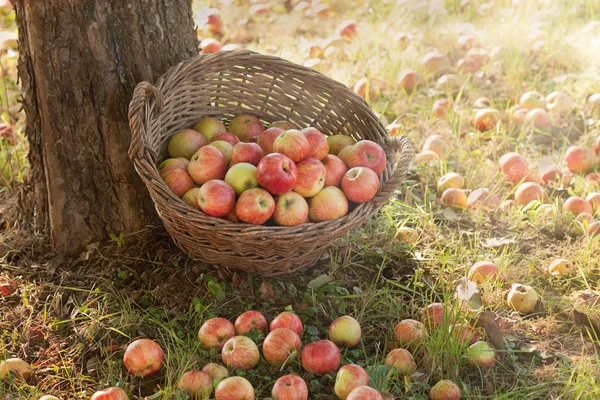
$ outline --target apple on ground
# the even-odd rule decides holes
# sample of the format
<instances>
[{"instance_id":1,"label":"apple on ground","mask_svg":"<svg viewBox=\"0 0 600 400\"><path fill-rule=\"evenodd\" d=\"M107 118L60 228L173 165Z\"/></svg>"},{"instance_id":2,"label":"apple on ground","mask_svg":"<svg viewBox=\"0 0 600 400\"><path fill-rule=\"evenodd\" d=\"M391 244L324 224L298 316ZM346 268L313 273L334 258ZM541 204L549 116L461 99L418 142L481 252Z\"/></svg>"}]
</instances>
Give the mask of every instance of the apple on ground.
<instances>
[{"instance_id":1,"label":"apple on ground","mask_svg":"<svg viewBox=\"0 0 600 400\"><path fill-rule=\"evenodd\" d=\"M568 167L569 171L576 173L585 173L592 169L599 163L599 159L596 155L593 150L588 148L577 146L572 146L567 149L564 159Z\"/></svg>"},{"instance_id":2,"label":"apple on ground","mask_svg":"<svg viewBox=\"0 0 600 400\"><path fill-rule=\"evenodd\" d=\"M529 110L521 108L514 108L509 114L509 120L512 125L513 126L518 128L522 127L525 123L526 121L526 117Z\"/></svg>"},{"instance_id":3,"label":"apple on ground","mask_svg":"<svg viewBox=\"0 0 600 400\"><path fill-rule=\"evenodd\" d=\"M310 148L308 155L308 157L313 157L319 160L323 160L327 155L329 151L329 146L325 136L317 129L313 127L309 127L302 130L301 131L306 137L308 140Z\"/></svg>"},{"instance_id":4,"label":"apple on ground","mask_svg":"<svg viewBox=\"0 0 600 400\"><path fill-rule=\"evenodd\" d=\"M457 43L460 49L464 51L467 51L477 45L477 39L471 35L465 34L458 37Z\"/></svg>"},{"instance_id":5,"label":"apple on ground","mask_svg":"<svg viewBox=\"0 0 600 400\"><path fill-rule=\"evenodd\" d=\"M240 195L247 190L260 187L257 175L257 167L248 163L238 163L229 168L225 176L224 181L232 187L236 195Z\"/></svg>"},{"instance_id":6,"label":"apple on ground","mask_svg":"<svg viewBox=\"0 0 600 400\"><path fill-rule=\"evenodd\" d=\"M442 98L435 101L432 107L432 115L433 115L437 118L441 119L445 119L447 117L447 113L452 107L451 103L447 100L449 99Z\"/></svg>"},{"instance_id":7,"label":"apple on ground","mask_svg":"<svg viewBox=\"0 0 600 400\"><path fill-rule=\"evenodd\" d=\"M545 202L547 198L546 194L543 188L538 184L534 182L524 182L518 186L515 192L515 202L520 205L525 206L531 202L536 201Z\"/></svg>"},{"instance_id":8,"label":"apple on ground","mask_svg":"<svg viewBox=\"0 0 600 400\"><path fill-rule=\"evenodd\" d=\"M462 84L462 80L453 74L445 74L440 77L436 82L435 87L438 90L447 92L451 92L459 88Z\"/></svg>"},{"instance_id":9,"label":"apple on ground","mask_svg":"<svg viewBox=\"0 0 600 400\"><path fill-rule=\"evenodd\" d=\"M356 167L366 167L372 169L378 176L384 171L386 164L386 154L382 147L378 144L369 140L361 140L361 141L352 146L347 147L344 151L339 153L339 158L343 160L350 169Z\"/></svg>"},{"instance_id":10,"label":"apple on ground","mask_svg":"<svg viewBox=\"0 0 600 400\"><path fill-rule=\"evenodd\" d=\"M301 341L299 335L291 329L285 328L275 328L268 334L263 343L263 354L265 359L270 365L277 366L281 366L287 361L295 356L295 353L300 351L301 347Z\"/></svg>"},{"instance_id":11,"label":"apple on ground","mask_svg":"<svg viewBox=\"0 0 600 400\"><path fill-rule=\"evenodd\" d=\"M379 90L378 86L371 80L365 77L363 77L356 82L353 89L354 93L368 101L376 99L378 96Z\"/></svg>"},{"instance_id":12,"label":"apple on ground","mask_svg":"<svg viewBox=\"0 0 600 400\"><path fill-rule=\"evenodd\" d=\"M539 108L536 108L529 111L525 116L525 121L528 126L539 129L545 129L549 128L552 124L550 117L547 112L543 109Z\"/></svg>"},{"instance_id":13,"label":"apple on ground","mask_svg":"<svg viewBox=\"0 0 600 400\"><path fill-rule=\"evenodd\" d=\"M329 153L322 161L325 166L326 171L325 178L325 186L335 186L337 187L341 186L341 183L348 170L348 168L344 162L338 157Z\"/></svg>"},{"instance_id":14,"label":"apple on ground","mask_svg":"<svg viewBox=\"0 0 600 400\"><path fill-rule=\"evenodd\" d=\"M274 385L271 392L273 400L308 400L308 388L304 380L300 377L296 375L286 375L279 378Z\"/></svg>"},{"instance_id":15,"label":"apple on ground","mask_svg":"<svg viewBox=\"0 0 600 400\"><path fill-rule=\"evenodd\" d=\"M239 163L246 162L256 166L263 157L263 151L261 147L256 143L249 143L241 142L236 144L233 148L231 155L231 161L229 165L231 166Z\"/></svg>"},{"instance_id":16,"label":"apple on ground","mask_svg":"<svg viewBox=\"0 0 600 400\"><path fill-rule=\"evenodd\" d=\"M38 399L40 400L62 400L57 397L52 395L43 395L43 396Z\"/></svg>"},{"instance_id":17,"label":"apple on ground","mask_svg":"<svg viewBox=\"0 0 600 400\"><path fill-rule=\"evenodd\" d=\"M410 33L406 32L399 32L394 35L394 40L397 44L400 51L406 50L409 46L412 40L412 36Z\"/></svg>"},{"instance_id":18,"label":"apple on ground","mask_svg":"<svg viewBox=\"0 0 600 400\"><path fill-rule=\"evenodd\" d=\"M449 380L441 380L432 387L429 392L429 400L460 400L462 393L461 389L453 382Z\"/></svg>"},{"instance_id":19,"label":"apple on ground","mask_svg":"<svg viewBox=\"0 0 600 400\"><path fill-rule=\"evenodd\" d=\"M213 348L221 350L224 344L231 338L235 336L235 329L232 323L226 319L222 318L211 318L204 323L201 327L198 334L198 339L200 342L202 348L207 350Z\"/></svg>"},{"instance_id":20,"label":"apple on ground","mask_svg":"<svg viewBox=\"0 0 600 400\"><path fill-rule=\"evenodd\" d=\"M598 213L600 210L600 192L594 192L596 193L591 193L586 197L586 201L588 201L592 207L594 211L594 212Z\"/></svg>"},{"instance_id":21,"label":"apple on ground","mask_svg":"<svg viewBox=\"0 0 600 400\"><path fill-rule=\"evenodd\" d=\"M234 336L227 341L224 345L221 352L221 357L224 365L230 369L238 369L245 370L254 368L260 359L260 354L257 346L252 339L246 336Z\"/></svg>"},{"instance_id":22,"label":"apple on ground","mask_svg":"<svg viewBox=\"0 0 600 400\"><path fill-rule=\"evenodd\" d=\"M299 336L301 336L303 331L303 325L300 319L297 315L293 313L288 311L284 311L279 314L271 321L270 326L270 331L280 328L286 328L290 329L295 332Z\"/></svg>"},{"instance_id":23,"label":"apple on ground","mask_svg":"<svg viewBox=\"0 0 600 400\"><path fill-rule=\"evenodd\" d=\"M199 149L192 157L188 166L188 173L198 185L202 185L210 180L221 180L224 178L227 171L227 167L226 158L220 150L213 146L204 146Z\"/></svg>"},{"instance_id":24,"label":"apple on ground","mask_svg":"<svg viewBox=\"0 0 600 400\"><path fill-rule=\"evenodd\" d=\"M254 400L255 396L254 389L251 383L243 377L236 376L226 378L218 384L215 390L215 400Z\"/></svg>"},{"instance_id":25,"label":"apple on ground","mask_svg":"<svg viewBox=\"0 0 600 400\"><path fill-rule=\"evenodd\" d=\"M299 162L306 158L311 151L310 144L306 136L301 131L293 129L293 130L284 131L277 137L273 143L273 148L274 152L282 154L286 156L295 162Z\"/></svg>"},{"instance_id":26,"label":"apple on ground","mask_svg":"<svg viewBox=\"0 0 600 400\"><path fill-rule=\"evenodd\" d=\"M422 151L434 151L437 155L442 156L446 154L450 149L450 145L443 136L439 135L430 135L426 140L423 145Z\"/></svg>"},{"instance_id":27,"label":"apple on ground","mask_svg":"<svg viewBox=\"0 0 600 400\"><path fill-rule=\"evenodd\" d=\"M338 29L338 35L341 37L349 39L353 39L357 34L356 23L354 20L344 20L340 25Z\"/></svg>"},{"instance_id":28,"label":"apple on ground","mask_svg":"<svg viewBox=\"0 0 600 400\"><path fill-rule=\"evenodd\" d=\"M593 214L593 208L590 202L580 197L576 196L570 196L564 203L562 209L562 213L570 213L576 216L583 213Z\"/></svg>"},{"instance_id":29,"label":"apple on ground","mask_svg":"<svg viewBox=\"0 0 600 400\"><path fill-rule=\"evenodd\" d=\"M341 184L342 189L347 199L356 203L363 203L369 201L376 195L379 188L379 180L376 173L368 167L354 167L349 169L343 178Z\"/></svg>"},{"instance_id":30,"label":"apple on ground","mask_svg":"<svg viewBox=\"0 0 600 400\"><path fill-rule=\"evenodd\" d=\"M470 346L467 350L465 355L469 364L480 367L490 367L494 365L495 361L495 349L486 342L484 341L478 341Z\"/></svg>"},{"instance_id":31,"label":"apple on ground","mask_svg":"<svg viewBox=\"0 0 600 400\"><path fill-rule=\"evenodd\" d=\"M263 314L257 311L250 310L243 313L239 316L234 323L234 327L237 335L244 335L249 332L253 329L255 329L264 333L267 333L267 327L268 327L266 319Z\"/></svg>"},{"instance_id":32,"label":"apple on ground","mask_svg":"<svg viewBox=\"0 0 600 400\"><path fill-rule=\"evenodd\" d=\"M550 113L554 113L563 116L568 114L573 110L575 105L573 99L569 95L564 92L560 91L554 91L546 96L545 100L547 109Z\"/></svg>"},{"instance_id":33,"label":"apple on ground","mask_svg":"<svg viewBox=\"0 0 600 400\"><path fill-rule=\"evenodd\" d=\"M452 322L452 318L453 319L442 303L431 303L422 311L421 316L421 320L426 328L430 331L435 329L441 326L446 322Z\"/></svg>"},{"instance_id":34,"label":"apple on ground","mask_svg":"<svg viewBox=\"0 0 600 400\"><path fill-rule=\"evenodd\" d=\"M223 365L216 363L209 363L202 368L202 372L206 373L211 377L213 381L221 380L228 377L229 373L227 369Z\"/></svg>"},{"instance_id":35,"label":"apple on ground","mask_svg":"<svg viewBox=\"0 0 600 400\"><path fill-rule=\"evenodd\" d=\"M422 152L417 154L414 159L414 163L417 164L427 164L438 163L440 160L440 156L435 152L431 150L423 150Z\"/></svg>"},{"instance_id":36,"label":"apple on ground","mask_svg":"<svg viewBox=\"0 0 600 400\"><path fill-rule=\"evenodd\" d=\"M403 375L407 376L412 374L416 369L416 364L411 353L405 349L398 348L391 351L385 358L384 365L389 366L397 370Z\"/></svg>"},{"instance_id":37,"label":"apple on ground","mask_svg":"<svg viewBox=\"0 0 600 400\"><path fill-rule=\"evenodd\" d=\"M528 91L521 96L519 102L519 108L528 110L532 110L537 108L540 109L544 109L546 106L546 101L543 95L536 91Z\"/></svg>"},{"instance_id":38,"label":"apple on ground","mask_svg":"<svg viewBox=\"0 0 600 400\"><path fill-rule=\"evenodd\" d=\"M480 131L487 131L494 128L497 124L502 119L502 115L500 111L496 109L492 108L484 108L476 111L473 121L474 127Z\"/></svg>"},{"instance_id":39,"label":"apple on ground","mask_svg":"<svg viewBox=\"0 0 600 400\"><path fill-rule=\"evenodd\" d=\"M589 235L593 237L599 235L600 235L600 221L593 221L595 222L591 222L588 227L588 235Z\"/></svg>"},{"instance_id":40,"label":"apple on ground","mask_svg":"<svg viewBox=\"0 0 600 400\"><path fill-rule=\"evenodd\" d=\"M296 164L288 157L282 154L276 153L272 153L265 156L258 164L256 171L257 180L261 187L273 195L280 195L292 190L296 184L299 176Z\"/></svg>"},{"instance_id":41,"label":"apple on ground","mask_svg":"<svg viewBox=\"0 0 600 400\"><path fill-rule=\"evenodd\" d=\"M240 140L237 136L236 136L231 133L227 132L223 133L221 133L214 136L209 140L209 144L210 144L217 141L225 141L229 143L233 146L241 141Z\"/></svg>"},{"instance_id":42,"label":"apple on ground","mask_svg":"<svg viewBox=\"0 0 600 400\"><path fill-rule=\"evenodd\" d=\"M301 224L307 220L309 211L308 203L303 196L293 191L290 191L277 197L275 209L273 216L275 223L282 226L293 226Z\"/></svg>"},{"instance_id":43,"label":"apple on ground","mask_svg":"<svg viewBox=\"0 0 600 400\"><path fill-rule=\"evenodd\" d=\"M452 188L463 189L465 184L465 180L460 174L453 172L449 172L440 178L437 183L437 192L442 193L447 189Z\"/></svg>"},{"instance_id":44,"label":"apple on ground","mask_svg":"<svg viewBox=\"0 0 600 400\"><path fill-rule=\"evenodd\" d=\"M470 73L472 74L478 71L481 67L481 66L477 61L470 59L464 58L460 58L456 63L456 67L460 72L465 73Z\"/></svg>"},{"instance_id":45,"label":"apple on ground","mask_svg":"<svg viewBox=\"0 0 600 400\"><path fill-rule=\"evenodd\" d=\"M230 143L224 140L218 140L210 143L211 146L215 147L221 151L225 157L227 165L231 164L233 150L234 146Z\"/></svg>"},{"instance_id":46,"label":"apple on ground","mask_svg":"<svg viewBox=\"0 0 600 400\"><path fill-rule=\"evenodd\" d=\"M530 286L521 284L513 284L511 289L508 295L507 300L509 307L518 312L524 314L528 314L535 310L539 298L537 293L534 288Z\"/></svg>"},{"instance_id":47,"label":"apple on ground","mask_svg":"<svg viewBox=\"0 0 600 400\"><path fill-rule=\"evenodd\" d=\"M488 280L495 280L497 277L499 268L495 263L488 261L479 261L474 264L470 269L468 275L468 279L477 283L477 284L481 284Z\"/></svg>"},{"instance_id":48,"label":"apple on ground","mask_svg":"<svg viewBox=\"0 0 600 400\"><path fill-rule=\"evenodd\" d=\"M129 400L129 398L125 392L121 388L115 387L111 387L106 389L95 392L89 400Z\"/></svg>"},{"instance_id":49,"label":"apple on ground","mask_svg":"<svg viewBox=\"0 0 600 400\"><path fill-rule=\"evenodd\" d=\"M594 145L594 150L597 155L600 154L600 136L598 136Z\"/></svg>"},{"instance_id":50,"label":"apple on ground","mask_svg":"<svg viewBox=\"0 0 600 400\"><path fill-rule=\"evenodd\" d=\"M317 159L312 157L308 157L296 164L297 172L297 181L293 188L294 191L305 197L312 197L321 191L325 185L326 171L325 165Z\"/></svg>"},{"instance_id":51,"label":"apple on ground","mask_svg":"<svg viewBox=\"0 0 600 400\"><path fill-rule=\"evenodd\" d=\"M343 347L354 347L359 343L361 336L361 326L357 320L350 316L343 316L335 319L331 324L328 331L330 339L337 345Z\"/></svg>"},{"instance_id":52,"label":"apple on ground","mask_svg":"<svg viewBox=\"0 0 600 400\"><path fill-rule=\"evenodd\" d=\"M168 145L168 152L171 157L181 157L189 159L197 152L199 148L206 145L207 141L203 135L192 129L184 129L174 134L170 139Z\"/></svg>"},{"instance_id":53,"label":"apple on ground","mask_svg":"<svg viewBox=\"0 0 600 400\"><path fill-rule=\"evenodd\" d=\"M126 349L124 354L123 361L124 366L131 374L137 377L146 377L154 374L161 368L164 358L164 354L159 344L152 340L148 339L138 339L129 344Z\"/></svg>"},{"instance_id":54,"label":"apple on ground","mask_svg":"<svg viewBox=\"0 0 600 400\"><path fill-rule=\"evenodd\" d=\"M265 223L273 215L275 208L275 202L270 193L263 189L259 188L253 188L244 191L239 197L235 206L237 218L241 221L246 223L260 225Z\"/></svg>"},{"instance_id":55,"label":"apple on ground","mask_svg":"<svg viewBox=\"0 0 600 400\"><path fill-rule=\"evenodd\" d=\"M198 201L198 196L200 188L198 187L194 187L188 191L182 196L182 200L189 206L195 209L200 210L199 204Z\"/></svg>"},{"instance_id":56,"label":"apple on ground","mask_svg":"<svg viewBox=\"0 0 600 400\"><path fill-rule=\"evenodd\" d=\"M572 262L566 259L555 259L549 266L548 270L551 275L558 276L568 276L572 274L574 270L574 266Z\"/></svg>"},{"instance_id":57,"label":"apple on ground","mask_svg":"<svg viewBox=\"0 0 600 400\"><path fill-rule=\"evenodd\" d=\"M284 130L278 127L271 127L267 129L259 134L256 143L262 148L264 155L270 154L274 152L273 147L273 143L280 134L284 132Z\"/></svg>"},{"instance_id":58,"label":"apple on ground","mask_svg":"<svg viewBox=\"0 0 600 400\"><path fill-rule=\"evenodd\" d=\"M213 38L206 38L200 42L200 48L202 49L199 54L203 55L207 54L214 53L221 51L223 46L219 41Z\"/></svg>"},{"instance_id":59,"label":"apple on ground","mask_svg":"<svg viewBox=\"0 0 600 400\"><path fill-rule=\"evenodd\" d=\"M348 396L345 400L383 400L382 395L376 390L368 386L361 386L354 389Z\"/></svg>"},{"instance_id":60,"label":"apple on ground","mask_svg":"<svg viewBox=\"0 0 600 400\"><path fill-rule=\"evenodd\" d=\"M467 208L472 209L484 208L485 209L491 209L495 208L499 206L501 201L498 195L492 193L486 188L480 188L473 191L468 195L466 204Z\"/></svg>"},{"instance_id":61,"label":"apple on ground","mask_svg":"<svg viewBox=\"0 0 600 400\"><path fill-rule=\"evenodd\" d=\"M205 372L193 370L184 373L180 378L177 384L177 388L187 393L195 399L208 399L212 393L213 389L213 380L210 375Z\"/></svg>"},{"instance_id":62,"label":"apple on ground","mask_svg":"<svg viewBox=\"0 0 600 400\"><path fill-rule=\"evenodd\" d=\"M348 364L341 367L337 373L334 387L334 391L340 400L345 400L348 396L355 388L368 385L369 377L365 369L355 364Z\"/></svg>"},{"instance_id":63,"label":"apple on ground","mask_svg":"<svg viewBox=\"0 0 600 400\"><path fill-rule=\"evenodd\" d=\"M422 58L421 62L425 70L430 74L436 74L442 72L451 68L451 63L448 57L438 51L434 51L426 54Z\"/></svg>"},{"instance_id":64,"label":"apple on ground","mask_svg":"<svg viewBox=\"0 0 600 400\"><path fill-rule=\"evenodd\" d=\"M212 117L206 117L199 120L193 127L193 129L201 134L205 138L207 142L215 136L219 134L227 132L225 126L219 119Z\"/></svg>"},{"instance_id":65,"label":"apple on ground","mask_svg":"<svg viewBox=\"0 0 600 400\"><path fill-rule=\"evenodd\" d=\"M260 135L265 129L262 123L256 116L248 114L242 114L233 118L229 124L227 128L227 132L234 134L240 141L245 142L250 142L254 141L254 138Z\"/></svg>"},{"instance_id":66,"label":"apple on ground","mask_svg":"<svg viewBox=\"0 0 600 400\"><path fill-rule=\"evenodd\" d=\"M395 341L399 346L406 346L415 345L421 343L428 335L426 330L424 324L418 321L411 319L406 319L399 322L395 327L393 332Z\"/></svg>"},{"instance_id":67,"label":"apple on ground","mask_svg":"<svg viewBox=\"0 0 600 400\"><path fill-rule=\"evenodd\" d=\"M30 377L31 373L33 369L30 364L19 358L10 358L0 363L0 380L4 379L9 375L21 380L28 381Z\"/></svg>"},{"instance_id":68,"label":"apple on ground","mask_svg":"<svg viewBox=\"0 0 600 400\"><path fill-rule=\"evenodd\" d=\"M404 89L408 94L414 90L422 83L423 79L421 75L417 72L411 69L404 69L399 73L398 78L398 83L402 89Z\"/></svg>"},{"instance_id":69,"label":"apple on ground","mask_svg":"<svg viewBox=\"0 0 600 400\"><path fill-rule=\"evenodd\" d=\"M327 186L316 195L309 200L309 217L311 221L318 222L331 220L343 217L348 213L348 201L342 190L333 186Z\"/></svg>"},{"instance_id":70,"label":"apple on ground","mask_svg":"<svg viewBox=\"0 0 600 400\"><path fill-rule=\"evenodd\" d=\"M354 145L356 142L356 140L350 136L342 134L335 135L331 135L326 137L328 143L329 149L329 153L337 156L342 149L348 146Z\"/></svg>"},{"instance_id":71,"label":"apple on ground","mask_svg":"<svg viewBox=\"0 0 600 400\"><path fill-rule=\"evenodd\" d=\"M302 366L306 371L316 375L323 375L334 372L338 369L341 361L341 355L338 347L332 342L328 340L321 340L307 345L305 345L301 353L301 362Z\"/></svg>"},{"instance_id":72,"label":"apple on ground","mask_svg":"<svg viewBox=\"0 0 600 400\"><path fill-rule=\"evenodd\" d=\"M440 199L441 202L450 207L463 208L467 206L467 196L465 192L461 189L453 188L449 188L444 191L441 196Z\"/></svg>"},{"instance_id":73,"label":"apple on ground","mask_svg":"<svg viewBox=\"0 0 600 400\"><path fill-rule=\"evenodd\" d=\"M594 221L594 218L592 214L587 213L583 212L585 213L581 213L576 217L576 221L581 223L585 222L589 224L589 223Z\"/></svg>"},{"instance_id":74,"label":"apple on ground","mask_svg":"<svg viewBox=\"0 0 600 400\"><path fill-rule=\"evenodd\" d=\"M526 159L521 155L517 153L512 152L504 154L500 159L499 162L499 169L504 175L506 180L512 183L517 183L524 179L530 172L528 163Z\"/></svg>"},{"instance_id":75,"label":"apple on ground","mask_svg":"<svg viewBox=\"0 0 600 400\"><path fill-rule=\"evenodd\" d=\"M460 344L472 344L480 339L480 334L470 325L466 323L458 323L450 326L449 329L451 339Z\"/></svg>"},{"instance_id":76,"label":"apple on ground","mask_svg":"<svg viewBox=\"0 0 600 400\"><path fill-rule=\"evenodd\" d=\"M194 180L192 178L188 172L187 168L179 168L175 166L164 168L159 171L159 174L167 186L176 196L181 197L190 190L194 188L195 184ZM161 166L166 164L165 163L170 160L166 160Z\"/></svg>"},{"instance_id":77,"label":"apple on ground","mask_svg":"<svg viewBox=\"0 0 600 400\"><path fill-rule=\"evenodd\" d=\"M206 215L217 217L224 217L230 213L236 204L234 189L227 183L221 180L210 180L199 188L197 196L197 205Z\"/></svg>"}]
</instances>

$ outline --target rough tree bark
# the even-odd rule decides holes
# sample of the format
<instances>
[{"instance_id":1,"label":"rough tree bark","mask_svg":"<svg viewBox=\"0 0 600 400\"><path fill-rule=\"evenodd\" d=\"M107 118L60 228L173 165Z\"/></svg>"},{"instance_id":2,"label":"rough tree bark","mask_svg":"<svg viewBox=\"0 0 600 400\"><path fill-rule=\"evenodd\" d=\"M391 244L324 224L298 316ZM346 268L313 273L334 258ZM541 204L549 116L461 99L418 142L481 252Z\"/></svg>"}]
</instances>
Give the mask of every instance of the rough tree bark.
<instances>
[{"instance_id":1,"label":"rough tree bark","mask_svg":"<svg viewBox=\"0 0 600 400\"><path fill-rule=\"evenodd\" d=\"M63 253L76 254L88 243L104 239L111 233L130 232L140 228L153 211L144 187L138 178L127 156L130 139L127 117L128 105L136 84L141 80L154 81L173 64L197 54L197 38L195 34L190 0L12 0L15 7L19 34L19 72L23 94L22 100L27 120L25 132L30 144L30 188L25 197L30 223L39 232L47 233L54 248Z\"/></svg>"}]
</instances>

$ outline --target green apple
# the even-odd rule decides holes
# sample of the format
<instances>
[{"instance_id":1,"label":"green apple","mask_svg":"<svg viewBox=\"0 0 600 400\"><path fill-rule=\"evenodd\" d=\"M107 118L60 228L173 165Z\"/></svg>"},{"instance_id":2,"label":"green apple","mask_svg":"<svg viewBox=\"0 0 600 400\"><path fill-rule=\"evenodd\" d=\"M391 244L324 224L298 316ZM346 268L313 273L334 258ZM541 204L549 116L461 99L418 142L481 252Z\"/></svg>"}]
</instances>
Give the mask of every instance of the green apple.
<instances>
[{"instance_id":1,"label":"green apple","mask_svg":"<svg viewBox=\"0 0 600 400\"><path fill-rule=\"evenodd\" d=\"M259 187L256 171L258 169L254 165L247 163L239 163L232 166L227 172L225 176L225 182L232 186L235 192L238 196L246 190Z\"/></svg>"}]
</instances>

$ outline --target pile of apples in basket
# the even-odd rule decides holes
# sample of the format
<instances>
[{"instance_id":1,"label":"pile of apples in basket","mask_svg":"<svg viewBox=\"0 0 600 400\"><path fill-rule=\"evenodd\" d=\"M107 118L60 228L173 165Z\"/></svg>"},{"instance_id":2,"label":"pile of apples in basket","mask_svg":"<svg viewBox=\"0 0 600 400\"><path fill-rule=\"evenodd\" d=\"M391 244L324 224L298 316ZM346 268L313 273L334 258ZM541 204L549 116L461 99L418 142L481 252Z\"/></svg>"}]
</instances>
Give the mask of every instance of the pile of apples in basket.
<instances>
[{"instance_id":1,"label":"pile of apples in basket","mask_svg":"<svg viewBox=\"0 0 600 400\"><path fill-rule=\"evenodd\" d=\"M386 167L386 156L382 147L373 141L363 140L357 142L350 136L339 134L326 136L312 126L300 130L288 121L273 122L266 130L260 119L250 114L242 114L233 118L226 128L221 120L211 117L202 118L190 129L181 130L172 136L168 145L169 158L159 165L160 176L173 193L180 197L189 205L212 217L221 217L233 222L289 226L331 220L342 217L355 205L372 200L379 188L379 177Z\"/></svg>"}]
</instances>

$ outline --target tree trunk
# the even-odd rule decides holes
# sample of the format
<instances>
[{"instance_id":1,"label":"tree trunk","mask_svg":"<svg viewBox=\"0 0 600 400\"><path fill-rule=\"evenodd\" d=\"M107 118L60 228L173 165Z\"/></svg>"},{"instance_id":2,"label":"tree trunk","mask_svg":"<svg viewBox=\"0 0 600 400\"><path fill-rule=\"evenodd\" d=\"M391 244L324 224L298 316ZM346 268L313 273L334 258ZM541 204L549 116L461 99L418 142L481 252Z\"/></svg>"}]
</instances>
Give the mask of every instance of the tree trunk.
<instances>
[{"instance_id":1,"label":"tree trunk","mask_svg":"<svg viewBox=\"0 0 600 400\"><path fill-rule=\"evenodd\" d=\"M132 232L142 227L154 212L145 188L137 176L127 156L130 139L127 116L128 105L136 84L143 80L153 82L173 64L198 54L190 0L12 0L15 6L19 35L19 72L23 93L23 105L27 120L25 132L30 144L29 160L31 169L29 190L24 198L30 222L36 231L49 234L50 241L56 250L68 254L77 254L86 244L104 239L111 233Z\"/></svg>"}]
</instances>

